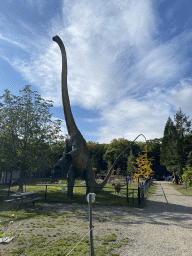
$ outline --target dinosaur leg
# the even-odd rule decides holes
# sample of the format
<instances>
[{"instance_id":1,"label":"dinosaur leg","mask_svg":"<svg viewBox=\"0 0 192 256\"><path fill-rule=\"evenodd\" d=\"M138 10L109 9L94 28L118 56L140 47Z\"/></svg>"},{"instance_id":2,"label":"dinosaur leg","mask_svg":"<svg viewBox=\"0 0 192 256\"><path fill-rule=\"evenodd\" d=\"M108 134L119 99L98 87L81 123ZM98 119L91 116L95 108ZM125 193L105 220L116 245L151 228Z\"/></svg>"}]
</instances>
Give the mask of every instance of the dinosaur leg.
<instances>
[{"instance_id":1,"label":"dinosaur leg","mask_svg":"<svg viewBox=\"0 0 192 256\"><path fill-rule=\"evenodd\" d=\"M69 170L67 175L68 191L66 196L69 197L73 197L73 190L75 178L75 171L73 166L71 163L71 167L70 165Z\"/></svg>"},{"instance_id":2,"label":"dinosaur leg","mask_svg":"<svg viewBox=\"0 0 192 256\"><path fill-rule=\"evenodd\" d=\"M92 193L93 191L92 185L93 187L94 174L93 172L91 160L89 160L88 163L87 167L85 171L86 188L86 196L88 193Z\"/></svg>"}]
</instances>

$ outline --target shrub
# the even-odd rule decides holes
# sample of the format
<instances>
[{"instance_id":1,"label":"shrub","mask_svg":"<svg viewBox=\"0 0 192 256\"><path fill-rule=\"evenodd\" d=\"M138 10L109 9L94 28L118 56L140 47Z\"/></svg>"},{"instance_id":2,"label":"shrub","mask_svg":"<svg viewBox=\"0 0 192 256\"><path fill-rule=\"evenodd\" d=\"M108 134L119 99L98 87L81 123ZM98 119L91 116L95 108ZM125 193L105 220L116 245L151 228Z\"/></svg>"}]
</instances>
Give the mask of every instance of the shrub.
<instances>
[{"instance_id":1,"label":"shrub","mask_svg":"<svg viewBox=\"0 0 192 256\"><path fill-rule=\"evenodd\" d=\"M192 185L192 168L190 167L186 167L188 168L183 168L183 172L182 179L185 184L191 187Z\"/></svg>"}]
</instances>

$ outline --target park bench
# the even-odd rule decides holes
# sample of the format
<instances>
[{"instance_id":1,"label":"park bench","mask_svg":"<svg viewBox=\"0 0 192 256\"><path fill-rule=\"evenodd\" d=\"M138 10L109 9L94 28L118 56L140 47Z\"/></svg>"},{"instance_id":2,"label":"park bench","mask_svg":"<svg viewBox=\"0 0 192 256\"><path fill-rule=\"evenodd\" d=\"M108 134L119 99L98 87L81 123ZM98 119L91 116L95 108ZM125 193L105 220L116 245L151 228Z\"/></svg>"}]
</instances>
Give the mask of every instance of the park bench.
<instances>
[{"instance_id":1,"label":"park bench","mask_svg":"<svg viewBox=\"0 0 192 256\"><path fill-rule=\"evenodd\" d=\"M1 194L0 195L0 199L1 199L6 196ZM0 189L0 193L2 193L4 191Z\"/></svg>"},{"instance_id":2,"label":"park bench","mask_svg":"<svg viewBox=\"0 0 192 256\"><path fill-rule=\"evenodd\" d=\"M27 199L21 200L22 199L16 200L14 200L13 203L20 204L26 204L32 202L34 206L35 204L35 202L41 200L42 198L43 197L38 197L36 198Z\"/></svg>"},{"instance_id":3,"label":"park bench","mask_svg":"<svg viewBox=\"0 0 192 256\"><path fill-rule=\"evenodd\" d=\"M3 201L7 203L22 204L26 204L32 202L34 206L35 204L35 202L40 200L43 198L41 197L37 197L39 198L27 199L21 200L21 198L18 198L17 200L13 199L5 200Z\"/></svg>"},{"instance_id":4,"label":"park bench","mask_svg":"<svg viewBox=\"0 0 192 256\"><path fill-rule=\"evenodd\" d=\"M9 203L15 201L15 199L7 199L9 200L4 200L4 202Z\"/></svg>"},{"instance_id":5,"label":"park bench","mask_svg":"<svg viewBox=\"0 0 192 256\"><path fill-rule=\"evenodd\" d=\"M34 206L35 204L35 202L40 200L41 199L43 198L41 197L34 198L33 196L37 193L35 192L27 192L23 193L19 193L19 194L17 193L10 196L15 198L13 199L4 200L4 202L8 203L21 204L21 205L26 204L32 202Z\"/></svg>"}]
</instances>

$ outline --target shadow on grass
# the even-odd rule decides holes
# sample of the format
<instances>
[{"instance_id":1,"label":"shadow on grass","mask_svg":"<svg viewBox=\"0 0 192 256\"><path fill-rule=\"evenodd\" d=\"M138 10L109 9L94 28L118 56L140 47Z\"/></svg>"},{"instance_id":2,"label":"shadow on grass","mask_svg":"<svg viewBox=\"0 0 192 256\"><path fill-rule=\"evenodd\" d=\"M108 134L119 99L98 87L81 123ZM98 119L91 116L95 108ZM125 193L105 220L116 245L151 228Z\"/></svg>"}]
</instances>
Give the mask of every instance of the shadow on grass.
<instances>
[{"instance_id":1,"label":"shadow on grass","mask_svg":"<svg viewBox=\"0 0 192 256\"><path fill-rule=\"evenodd\" d=\"M26 205L19 205L21 204L16 205L11 203L1 203L0 212L0 217L4 219L14 220L16 219L12 216L14 212L17 212L17 221L23 219L28 219L41 216L47 216L47 213L42 211L41 205L45 203L48 204L60 203L64 203L68 205L77 204L88 206L88 203L85 196L86 191L86 187L80 188L74 187L74 193L72 198L67 198L66 195L67 191L63 192L61 187L49 187L46 196L46 202L45 199L45 191L42 190L42 187L32 186L28 186L27 191L37 191L36 197L42 197L43 199L34 206L30 203ZM119 193L114 193L114 187L110 188L107 188L96 194L96 199L92 206L114 206L134 207L143 208L145 205L145 201L138 205L138 198L129 198L129 202L127 204L126 192L125 190L123 199ZM50 212L54 213L54 207L50 208Z\"/></svg>"},{"instance_id":2,"label":"shadow on grass","mask_svg":"<svg viewBox=\"0 0 192 256\"><path fill-rule=\"evenodd\" d=\"M142 202L139 206L138 201L137 197L136 199L137 192L136 190L134 195L132 195L132 189L129 193L128 203L126 193L127 193L126 189L122 189L122 190L124 197L122 198L120 194L121 193L114 193L114 187L110 188L106 187L100 192L96 194L96 196L94 204L97 205L119 206L128 206L139 207L144 207L144 202ZM74 187L74 191L73 196L72 198L67 198L66 196L67 192L65 191L66 192L61 191L61 188L56 190L51 188L49 188L46 194L46 202L48 203L52 203L56 202L61 203L69 203L87 204L86 196L86 187L82 188L78 187ZM41 195L39 193L38 196L43 196L42 192ZM45 197L45 191L44 193L44 199Z\"/></svg>"},{"instance_id":3,"label":"shadow on grass","mask_svg":"<svg viewBox=\"0 0 192 256\"><path fill-rule=\"evenodd\" d=\"M35 207L30 203L26 205L17 205L10 203L4 203L0 202L0 220L13 220L15 221L33 218L36 217L44 217L52 215L55 216L55 207L51 205L56 205L56 203L64 204L68 205L79 204L77 205L82 205L86 206L81 208L86 209L85 212L87 212L88 203L85 196L86 194L86 187L82 180L76 180L75 186L84 186L82 187L74 187L74 193L72 198L66 198L67 191L67 187L66 180L61 181L64 184L48 186L47 184L46 201L45 198L46 184L42 185L35 185L33 180L33 185L28 184L26 187L24 185L24 191L31 192L36 192L35 197L42 197L42 201L41 199L40 202L36 202ZM127 203L126 193L127 193L126 189L122 189L122 191L124 196L123 199L119 193L114 193L115 189L109 182L104 189L99 193L96 194L96 199L93 206L107 206L114 207L118 206L143 208L146 204L145 199L139 206L136 196L137 191L135 189L135 194L133 195L131 190L129 190L129 200ZM15 192L18 186L11 186L11 193ZM17 220L12 215L17 212ZM62 191L63 185L66 189L66 192ZM49 206L48 209L45 209L45 204ZM5 199L9 199L8 195Z\"/></svg>"}]
</instances>

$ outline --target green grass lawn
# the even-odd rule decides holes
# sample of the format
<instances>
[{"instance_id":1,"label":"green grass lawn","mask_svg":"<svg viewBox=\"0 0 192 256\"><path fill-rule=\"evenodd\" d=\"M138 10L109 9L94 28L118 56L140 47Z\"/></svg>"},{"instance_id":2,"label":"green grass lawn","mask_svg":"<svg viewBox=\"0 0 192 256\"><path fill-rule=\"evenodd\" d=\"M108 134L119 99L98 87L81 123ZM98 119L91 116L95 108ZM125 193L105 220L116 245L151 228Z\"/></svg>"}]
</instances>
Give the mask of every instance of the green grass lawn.
<instances>
[{"instance_id":1,"label":"green grass lawn","mask_svg":"<svg viewBox=\"0 0 192 256\"><path fill-rule=\"evenodd\" d=\"M192 196L192 187L186 187L185 185L181 185L173 184L172 182L172 186L175 187L173 188L182 194L183 195L188 196Z\"/></svg>"},{"instance_id":2,"label":"green grass lawn","mask_svg":"<svg viewBox=\"0 0 192 256\"><path fill-rule=\"evenodd\" d=\"M127 195L126 184L122 188L123 195L124 197L122 198L120 193L115 193L115 189L111 182L107 182L105 187L100 193L96 194L96 198L95 203L97 205L112 205L125 206L144 207L144 202L140 205L138 205L138 199L136 198L138 193L137 188L137 184L129 185L128 187L129 197L129 201L127 204L126 193ZM67 179L62 179L60 184L52 184L51 186L47 185L46 200L47 203L51 202L76 203L83 204L87 204L87 201L85 197L86 191L86 184L81 180L75 180L75 186L83 186L81 187L74 187L73 198L66 198L67 190ZM37 192L36 197L42 197L42 201L45 201L45 196L46 184L41 185L37 185L36 182L38 180L32 179L30 185L30 180L26 180L24 188L24 192ZM11 193L16 192L19 186L17 185L11 187ZM4 194L8 195L7 194L7 189L4 190ZM65 187L65 191L62 191L62 187Z\"/></svg>"},{"instance_id":3,"label":"green grass lawn","mask_svg":"<svg viewBox=\"0 0 192 256\"><path fill-rule=\"evenodd\" d=\"M146 195L146 199L151 196L155 193L155 190L157 185L154 183L153 182L149 189L147 194Z\"/></svg>"},{"instance_id":4,"label":"green grass lawn","mask_svg":"<svg viewBox=\"0 0 192 256\"><path fill-rule=\"evenodd\" d=\"M86 187L78 188L74 188L74 197L70 199L65 199L66 192L62 192L62 187L67 187L66 180L62 180L62 184L48 187L46 206L44 205L45 201L39 202L34 206L30 205L22 207L11 206L11 204L6 204L1 202L0 213L0 237L7 236L14 236L14 240L9 245L0 245L0 255L15 255L30 255L28 256L44 255L48 256L55 255L66 255L77 245L88 230L88 212L83 215L81 211L76 210L60 212L55 209L54 202L63 202L71 204L75 203L88 205L85 196ZM94 238L94 247L95 255L108 255L115 256L120 254L111 253L114 248L119 248L124 244L128 244L130 240L128 237L121 237L121 232L117 229L111 233L109 228L107 236L102 234ZM128 203L125 196L126 190L123 191L124 197L122 199L120 194L114 192L114 187L108 182L105 189L96 195L96 200L93 205L122 206L130 207L130 206L143 207L145 206L145 201L139 206L136 198ZM90 255L90 250L89 233L82 241L69 255ZM40 186L32 185L27 181L26 191L36 191L38 197L42 195L43 199L45 195L45 186ZM101 213L94 217L94 221L97 220L100 222L111 221L116 221L115 217L107 218ZM147 197L153 194L155 189L155 184L153 184L149 190ZM18 189L18 186L11 187L11 191L14 192ZM75 185L81 185L82 180L76 180ZM137 188L136 184L132 187ZM35 180L31 183L35 184ZM6 194L6 190L2 190ZM75 226L75 230L71 227ZM84 216L85 220L82 219Z\"/></svg>"}]
</instances>

